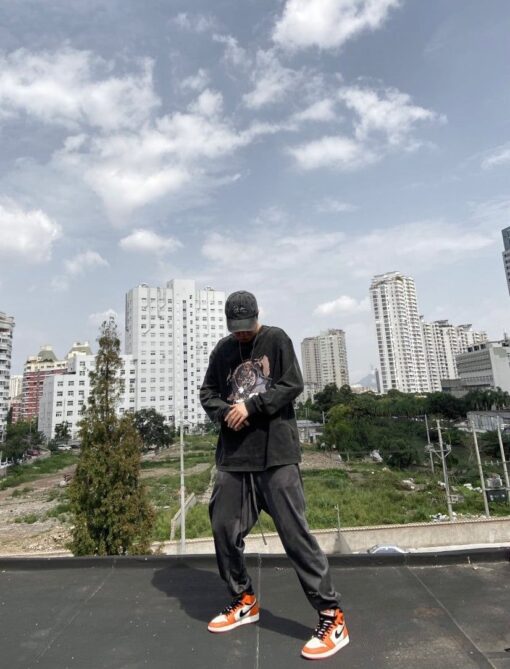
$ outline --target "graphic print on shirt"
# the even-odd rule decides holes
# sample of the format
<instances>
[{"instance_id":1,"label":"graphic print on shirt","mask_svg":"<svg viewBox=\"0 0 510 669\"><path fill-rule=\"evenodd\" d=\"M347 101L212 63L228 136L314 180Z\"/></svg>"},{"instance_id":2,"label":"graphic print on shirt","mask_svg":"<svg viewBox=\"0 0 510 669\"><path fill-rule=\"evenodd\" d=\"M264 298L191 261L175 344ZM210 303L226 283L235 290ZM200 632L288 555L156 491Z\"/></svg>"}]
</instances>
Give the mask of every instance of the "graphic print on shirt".
<instances>
[{"instance_id":1,"label":"graphic print on shirt","mask_svg":"<svg viewBox=\"0 0 510 669\"><path fill-rule=\"evenodd\" d=\"M233 372L231 372L227 378L227 382L230 384L231 392L226 401L235 403L244 401L257 394L267 391L270 385L270 366L268 357L265 354L263 357L252 360L247 360L238 365Z\"/></svg>"}]
</instances>

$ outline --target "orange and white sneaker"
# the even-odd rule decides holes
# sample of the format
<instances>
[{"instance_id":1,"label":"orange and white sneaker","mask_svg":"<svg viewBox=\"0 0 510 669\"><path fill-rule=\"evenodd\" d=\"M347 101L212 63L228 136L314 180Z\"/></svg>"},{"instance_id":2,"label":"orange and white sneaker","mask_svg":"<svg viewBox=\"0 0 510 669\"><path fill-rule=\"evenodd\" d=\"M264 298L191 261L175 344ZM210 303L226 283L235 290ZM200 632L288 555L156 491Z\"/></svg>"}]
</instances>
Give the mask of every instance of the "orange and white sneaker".
<instances>
[{"instance_id":1,"label":"orange and white sneaker","mask_svg":"<svg viewBox=\"0 0 510 669\"><path fill-rule=\"evenodd\" d=\"M333 609L323 611L319 613L319 623L314 632L311 638L302 649L302 656L308 659L315 660L327 658L333 655L349 643L349 635L345 624L343 611L337 609Z\"/></svg>"},{"instance_id":2,"label":"orange and white sneaker","mask_svg":"<svg viewBox=\"0 0 510 669\"><path fill-rule=\"evenodd\" d=\"M215 633L226 632L234 629L239 626L259 621L259 608L255 594L242 593L242 595L234 599L231 604L224 609L219 615L212 619L208 625L208 630Z\"/></svg>"}]
</instances>

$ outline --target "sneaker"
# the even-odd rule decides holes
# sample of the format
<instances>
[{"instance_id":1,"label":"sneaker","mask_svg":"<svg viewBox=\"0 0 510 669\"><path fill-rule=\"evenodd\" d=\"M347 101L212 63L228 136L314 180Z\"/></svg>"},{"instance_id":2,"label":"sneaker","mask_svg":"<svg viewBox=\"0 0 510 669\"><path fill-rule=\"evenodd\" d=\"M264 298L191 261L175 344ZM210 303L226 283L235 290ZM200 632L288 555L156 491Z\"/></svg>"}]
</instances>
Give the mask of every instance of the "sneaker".
<instances>
[{"instance_id":1,"label":"sneaker","mask_svg":"<svg viewBox=\"0 0 510 669\"><path fill-rule=\"evenodd\" d=\"M242 593L242 595L234 599L231 604L224 609L220 614L211 620L208 626L208 631L217 633L229 631L239 626L259 621L259 608L255 594Z\"/></svg>"},{"instance_id":2,"label":"sneaker","mask_svg":"<svg viewBox=\"0 0 510 669\"><path fill-rule=\"evenodd\" d=\"M319 613L319 623L314 632L311 638L302 649L302 656L313 660L326 658L331 656L349 643L349 638L347 628L344 621L344 614L340 609L323 611Z\"/></svg>"}]
</instances>

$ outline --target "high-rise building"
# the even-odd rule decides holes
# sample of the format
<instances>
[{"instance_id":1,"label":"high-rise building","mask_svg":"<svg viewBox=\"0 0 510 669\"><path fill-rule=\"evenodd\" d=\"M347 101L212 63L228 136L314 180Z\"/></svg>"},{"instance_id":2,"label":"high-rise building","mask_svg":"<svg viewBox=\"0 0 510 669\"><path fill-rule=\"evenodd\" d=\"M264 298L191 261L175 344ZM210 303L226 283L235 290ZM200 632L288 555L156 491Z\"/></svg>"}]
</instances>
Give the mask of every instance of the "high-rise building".
<instances>
[{"instance_id":1,"label":"high-rise building","mask_svg":"<svg viewBox=\"0 0 510 669\"><path fill-rule=\"evenodd\" d=\"M22 394L22 387L23 375L11 375L9 383L9 400L12 400Z\"/></svg>"},{"instance_id":2,"label":"high-rise building","mask_svg":"<svg viewBox=\"0 0 510 669\"><path fill-rule=\"evenodd\" d=\"M345 333L342 329L329 329L314 337L305 338L301 344L304 384L309 396L322 390L326 385L334 383L338 388L349 383L349 379Z\"/></svg>"},{"instance_id":3,"label":"high-rise building","mask_svg":"<svg viewBox=\"0 0 510 669\"><path fill-rule=\"evenodd\" d=\"M392 389L413 393L426 392L430 390L421 322L418 308L414 279L399 272L390 272L374 277L370 288L371 300L375 319L380 365L381 391L385 393Z\"/></svg>"},{"instance_id":4,"label":"high-rise building","mask_svg":"<svg viewBox=\"0 0 510 669\"><path fill-rule=\"evenodd\" d=\"M510 226L502 230L503 241L504 245L503 258L504 265L507 282L508 289L510 293Z\"/></svg>"},{"instance_id":5,"label":"high-rise building","mask_svg":"<svg viewBox=\"0 0 510 669\"><path fill-rule=\"evenodd\" d=\"M15 323L13 317L7 316L4 312L0 312L0 442L4 441L6 424L9 402L9 389L12 351L13 333Z\"/></svg>"},{"instance_id":6,"label":"high-rise building","mask_svg":"<svg viewBox=\"0 0 510 669\"><path fill-rule=\"evenodd\" d=\"M11 375L9 386L9 410L11 413L11 419L14 424L21 418L22 404L23 375Z\"/></svg>"},{"instance_id":7,"label":"high-rise building","mask_svg":"<svg viewBox=\"0 0 510 669\"><path fill-rule=\"evenodd\" d=\"M38 416L40 401L43 389L44 380L49 376L67 371L69 360L76 356L93 354L87 342L75 342L64 360L59 360L56 355L51 346L43 346L36 356L30 356L25 363L23 376L22 393L21 420L31 420Z\"/></svg>"},{"instance_id":8,"label":"high-rise building","mask_svg":"<svg viewBox=\"0 0 510 669\"><path fill-rule=\"evenodd\" d=\"M95 371L96 357L92 354L88 345L75 344L66 358L66 369L54 374L50 374L45 377L38 410L38 429L45 434L47 439L52 439L55 435L55 429L58 424L67 423L71 439L75 439L78 435L78 424L82 416L82 410L87 404L90 393L90 372ZM122 365L119 374L122 381L122 391L117 411L120 415L134 407L135 385L135 369L132 356L126 355L121 355Z\"/></svg>"},{"instance_id":9,"label":"high-rise building","mask_svg":"<svg viewBox=\"0 0 510 669\"><path fill-rule=\"evenodd\" d=\"M441 391L441 380L458 378L456 356L467 351L469 346L485 341L487 337L485 333L473 331L472 327L469 323L457 326L450 324L448 320L440 320L430 323L422 321L422 326L430 387L431 391Z\"/></svg>"},{"instance_id":10,"label":"high-rise building","mask_svg":"<svg viewBox=\"0 0 510 669\"><path fill-rule=\"evenodd\" d=\"M194 426L207 420L199 400L199 390L208 364L209 356L216 343L227 334L224 311L225 293L211 288L197 289L193 280L170 280L164 287L151 287L143 283L126 294L126 318L125 353L133 356L136 372L135 410L153 407L171 423L177 423L181 414L187 426Z\"/></svg>"}]
</instances>

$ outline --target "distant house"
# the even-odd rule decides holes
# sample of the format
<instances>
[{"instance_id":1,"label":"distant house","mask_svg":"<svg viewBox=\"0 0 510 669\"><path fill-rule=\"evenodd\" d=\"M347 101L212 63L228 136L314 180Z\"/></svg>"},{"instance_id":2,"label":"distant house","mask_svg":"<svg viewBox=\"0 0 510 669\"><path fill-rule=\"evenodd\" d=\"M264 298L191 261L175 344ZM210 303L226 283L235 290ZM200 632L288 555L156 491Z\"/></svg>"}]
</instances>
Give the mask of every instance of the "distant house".
<instances>
[{"instance_id":1,"label":"distant house","mask_svg":"<svg viewBox=\"0 0 510 669\"><path fill-rule=\"evenodd\" d=\"M308 420L297 420L298 431L299 433L299 438L301 442L315 443L319 437L322 433L324 427L322 423L319 423Z\"/></svg>"}]
</instances>

